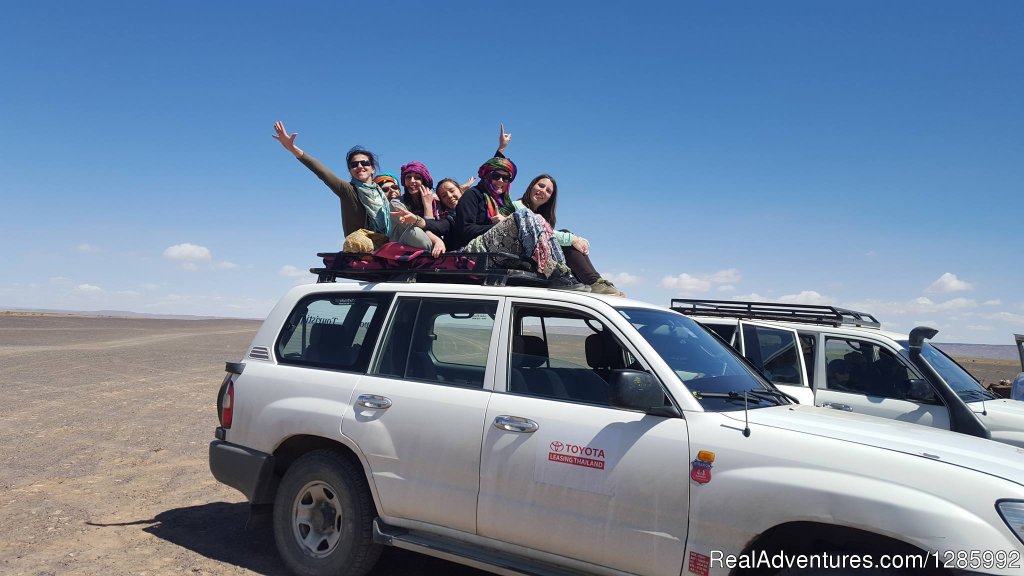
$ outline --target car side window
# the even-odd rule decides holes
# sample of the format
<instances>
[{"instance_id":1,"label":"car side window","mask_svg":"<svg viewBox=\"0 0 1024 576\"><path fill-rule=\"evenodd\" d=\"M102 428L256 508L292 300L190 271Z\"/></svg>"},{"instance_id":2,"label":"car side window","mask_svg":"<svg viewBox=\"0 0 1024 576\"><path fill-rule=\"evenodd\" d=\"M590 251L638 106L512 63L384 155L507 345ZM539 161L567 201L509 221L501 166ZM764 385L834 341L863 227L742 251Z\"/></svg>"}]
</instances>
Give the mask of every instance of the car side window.
<instances>
[{"instance_id":1,"label":"car side window","mask_svg":"<svg viewBox=\"0 0 1024 576\"><path fill-rule=\"evenodd\" d=\"M733 346L736 346L735 339L735 335L737 327L735 324L702 323L703 328L715 333L719 336L727 343Z\"/></svg>"},{"instance_id":2,"label":"car side window","mask_svg":"<svg viewBox=\"0 0 1024 576\"><path fill-rule=\"evenodd\" d=\"M802 381L798 359L796 337L792 331L784 330L749 324L742 324L745 355L754 365L758 367L771 382L778 384L801 385Z\"/></svg>"},{"instance_id":3,"label":"car side window","mask_svg":"<svg viewBox=\"0 0 1024 576\"><path fill-rule=\"evenodd\" d=\"M825 353L827 366L826 377L826 389L863 394L870 396L899 399L911 399L921 403L936 404L940 401L931 388L918 380L914 372L906 365L902 359L886 348L873 343L860 340L834 337L825 337Z\"/></svg>"},{"instance_id":4,"label":"car side window","mask_svg":"<svg viewBox=\"0 0 1024 576\"><path fill-rule=\"evenodd\" d=\"M607 406L610 402L609 380L612 370L639 366L635 359L621 344L604 323L590 316L573 311L531 306L516 306L513 311L513 320L508 379L508 392L517 394Z\"/></svg>"},{"instance_id":5,"label":"car side window","mask_svg":"<svg viewBox=\"0 0 1024 576\"><path fill-rule=\"evenodd\" d=\"M482 388L498 302L493 300L470 300L431 298L399 297L381 352L376 373L399 378L457 386Z\"/></svg>"},{"instance_id":6,"label":"car side window","mask_svg":"<svg viewBox=\"0 0 1024 576\"><path fill-rule=\"evenodd\" d=\"M372 349L391 296L385 294L338 295L314 295L299 302L280 333L275 346L278 359L282 364L292 364L350 371L365 372Z\"/></svg>"}]
</instances>

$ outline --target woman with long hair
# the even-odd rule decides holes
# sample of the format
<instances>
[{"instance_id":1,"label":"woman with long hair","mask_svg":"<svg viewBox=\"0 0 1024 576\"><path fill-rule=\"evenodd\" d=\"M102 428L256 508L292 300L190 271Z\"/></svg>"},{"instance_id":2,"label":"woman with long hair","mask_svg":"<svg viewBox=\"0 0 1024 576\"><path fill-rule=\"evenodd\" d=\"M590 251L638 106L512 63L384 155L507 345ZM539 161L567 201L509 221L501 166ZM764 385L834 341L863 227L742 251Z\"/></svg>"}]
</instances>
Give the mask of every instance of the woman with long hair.
<instances>
[{"instance_id":1,"label":"woman with long hair","mask_svg":"<svg viewBox=\"0 0 1024 576\"><path fill-rule=\"evenodd\" d=\"M613 283L602 277L596 270L589 257L590 245L586 239L567 230L555 230L558 186L554 177L548 174L540 174L532 180L519 200L514 202L514 206L528 208L541 217L550 225L559 244L562 248L567 265L581 282L589 286L593 293L625 296L625 294L616 288Z\"/></svg>"}]
</instances>

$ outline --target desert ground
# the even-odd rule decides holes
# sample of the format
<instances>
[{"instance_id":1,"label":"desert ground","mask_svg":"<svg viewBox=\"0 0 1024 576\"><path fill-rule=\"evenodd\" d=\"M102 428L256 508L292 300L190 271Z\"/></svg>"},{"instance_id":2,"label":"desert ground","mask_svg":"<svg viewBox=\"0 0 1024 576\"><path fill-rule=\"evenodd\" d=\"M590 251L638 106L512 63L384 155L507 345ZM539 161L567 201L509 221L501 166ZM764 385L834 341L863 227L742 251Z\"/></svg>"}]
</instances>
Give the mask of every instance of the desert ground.
<instances>
[{"instance_id":1,"label":"desert ground","mask_svg":"<svg viewBox=\"0 0 1024 576\"><path fill-rule=\"evenodd\" d=\"M269 528L246 530L247 506L241 493L216 482L208 472L207 447L216 425L215 400L226 360L239 360L259 325L257 321L135 319L0 313L0 530L0 573L7 575L170 575L287 574L278 558ZM386 549L374 575L483 574L477 571L394 549ZM985 383L1013 377L1020 368L1010 362L966 360L961 362Z\"/></svg>"}]
</instances>

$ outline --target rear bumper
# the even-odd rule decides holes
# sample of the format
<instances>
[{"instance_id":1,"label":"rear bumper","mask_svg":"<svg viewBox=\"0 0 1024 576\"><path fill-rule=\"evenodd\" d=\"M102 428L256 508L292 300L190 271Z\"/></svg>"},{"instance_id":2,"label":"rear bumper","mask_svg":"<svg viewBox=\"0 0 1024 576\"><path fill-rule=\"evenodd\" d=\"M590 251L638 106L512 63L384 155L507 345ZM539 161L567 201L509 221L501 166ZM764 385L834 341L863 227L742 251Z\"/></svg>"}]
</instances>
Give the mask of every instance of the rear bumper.
<instances>
[{"instance_id":1,"label":"rear bumper","mask_svg":"<svg viewBox=\"0 0 1024 576\"><path fill-rule=\"evenodd\" d=\"M274 480L274 459L272 455L220 440L213 440L209 447L209 464L211 472L215 479L242 492L252 504L272 503Z\"/></svg>"}]
</instances>

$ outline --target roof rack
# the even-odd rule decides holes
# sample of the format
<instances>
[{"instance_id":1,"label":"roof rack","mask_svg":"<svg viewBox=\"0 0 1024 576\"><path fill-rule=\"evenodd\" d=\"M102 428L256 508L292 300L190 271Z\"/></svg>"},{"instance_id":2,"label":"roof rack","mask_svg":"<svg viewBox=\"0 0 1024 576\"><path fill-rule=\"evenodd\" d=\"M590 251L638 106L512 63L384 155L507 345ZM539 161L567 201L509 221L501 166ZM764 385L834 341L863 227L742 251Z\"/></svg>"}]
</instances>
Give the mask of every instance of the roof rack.
<instances>
[{"instance_id":1,"label":"roof rack","mask_svg":"<svg viewBox=\"0 0 1024 576\"><path fill-rule=\"evenodd\" d=\"M509 253L449 253L436 258L430 256L404 259L392 259L370 254L317 253L324 260L325 268L311 268L310 272L317 275L317 283L333 283L339 278L368 282L425 283L450 283L492 286L525 286L548 287L548 279L541 274L522 268L532 268L532 262Z\"/></svg>"},{"instance_id":2,"label":"roof rack","mask_svg":"<svg viewBox=\"0 0 1024 576\"><path fill-rule=\"evenodd\" d=\"M779 321L836 326L851 326L880 328L880 322L871 314L831 306L776 303L689 299L672 299L670 307L674 310L687 315L706 316Z\"/></svg>"}]
</instances>

